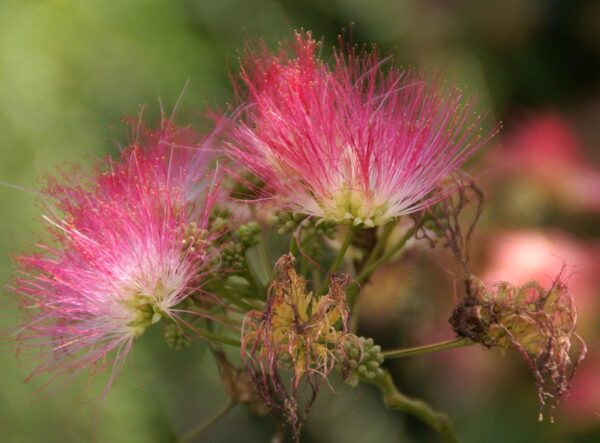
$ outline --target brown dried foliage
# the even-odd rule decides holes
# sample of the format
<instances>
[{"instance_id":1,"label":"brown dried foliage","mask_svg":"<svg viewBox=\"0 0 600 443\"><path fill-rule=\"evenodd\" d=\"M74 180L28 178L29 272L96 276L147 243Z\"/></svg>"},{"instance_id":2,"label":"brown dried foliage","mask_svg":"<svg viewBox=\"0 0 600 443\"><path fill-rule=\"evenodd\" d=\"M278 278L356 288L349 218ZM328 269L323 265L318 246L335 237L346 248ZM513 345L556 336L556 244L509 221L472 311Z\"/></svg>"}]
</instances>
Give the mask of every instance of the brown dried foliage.
<instances>
[{"instance_id":1,"label":"brown dried foliage","mask_svg":"<svg viewBox=\"0 0 600 443\"><path fill-rule=\"evenodd\" d=\"M449 185L454 192L419 216L416 222L418 227L415 238L428 240L432 248L443 238L443 247L448 247L464 269L467 275L471 274L468 266L470 241L476 225L481 215L483 209L484 195L473 180L464 176L457 176L451 179L455 182ZM465 223L463 219L467 210L473 208L470 220L466 221L466 229L463 229L462 223Z\"/></svg>"},{"instance_id":2,"label":"brown dried foliage","mask_svg":"<svg viewBox=\"0 0 600 443\"><path fill-rule=\"evenodd\" d=\"M295 440L299 439L299 431L316 398L320 386L334 368L343 354L343 344L350 336L348 332L348 310L344 292L349 278L344 275L331 276L329 292L319 298L307 289L307 281L294 270L294 257L289 254L281 257L275 267L276 276L269 288L267 303L263 311L251 311L246 315L243 329L242 358L257 390L269 407L277 410L284 415L294 430ZM292 374L286 380L285 373Z\"/></svg>"},{"instance_id":3,"label":"brown dried foliage","mask_svg":"<svg viewBox=\"0 0 600 443\"><path fill-rule=\"evenodd\" d=\"M519 288L504 281L489 286L472 276L467 283L467 295L453 312L450 321L456 333L488 347L498 347L504 351L510 348L516 349L526 361L532 372L537 385L540 404L540 421L543 417L543 409L548 406L551 419L556 405L568 392L574 372L585 356L586 346L582 339L575 331L577 315L573 299L563 280L563 271L555 279L549 289L545 290L536 282L529 282Z\"/></svg>"}]
</instances>

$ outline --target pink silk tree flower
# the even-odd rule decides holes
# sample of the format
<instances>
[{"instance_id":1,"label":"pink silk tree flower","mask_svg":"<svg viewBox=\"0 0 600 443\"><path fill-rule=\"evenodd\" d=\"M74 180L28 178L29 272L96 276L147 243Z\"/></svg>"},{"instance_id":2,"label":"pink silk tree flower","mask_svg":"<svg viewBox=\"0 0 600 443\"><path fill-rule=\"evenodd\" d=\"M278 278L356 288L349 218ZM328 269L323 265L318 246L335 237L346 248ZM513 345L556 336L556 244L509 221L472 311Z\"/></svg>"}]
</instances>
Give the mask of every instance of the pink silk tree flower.
<instances>
[{"instance_id":1,"label":"pink silk tree flower","mask_svg":"<svg viewBox=\"0 0 600 443\"><path fill-rule=\"evenodd\" d=\"M227 145L228 154L264 182L262 198L273 202L279 208L337 222L369 227L384 224L390 219L424 209L444 197L452 189L443 183L472 154L495 134L481 136L479 127L482 117L475 112L475 100L464 100L462 91L456 87L445 88L440 80L418 72L391 67L385 72L376 52L357 52L354 48L334 50L333 67L318 59L319 44L307 33L296 35L289 51L282 49L274 55L262 44L256 49L249 46L242 61L240 94L246 105L240 109L241 121Z\"/></svg>"},{"instance_id":2,"label":"pink silk tree flower","mask_svg":"<svg viewBox=\"0 0 600 443\"><path fill-rule=\"evenodd\" d=\"M201 139L188 128L179 128L164 120L157 131L134 126L134 140L121 154L119 161L98 160L95 174L90 176L74 168L50 179L46 193L50 197L49 214L44 217L51 225L50 230L55 240L53 244L39 244L41 252L17 257L19 266L14 287L25 317L18 335L20 351L32 348L48 351L50 355L36 368L31 376L48 371L57 375L75 372L85 367L104 368L107 364L114 364L110 385L137 337L158 320L178 321L176 306L192 293L197 293L208 273L212 255L210 244L213 234L208 231L209 215L216 196L216 176L208 171L213 157L210 152L211 136Z\"/></svg>"}]
</instances>

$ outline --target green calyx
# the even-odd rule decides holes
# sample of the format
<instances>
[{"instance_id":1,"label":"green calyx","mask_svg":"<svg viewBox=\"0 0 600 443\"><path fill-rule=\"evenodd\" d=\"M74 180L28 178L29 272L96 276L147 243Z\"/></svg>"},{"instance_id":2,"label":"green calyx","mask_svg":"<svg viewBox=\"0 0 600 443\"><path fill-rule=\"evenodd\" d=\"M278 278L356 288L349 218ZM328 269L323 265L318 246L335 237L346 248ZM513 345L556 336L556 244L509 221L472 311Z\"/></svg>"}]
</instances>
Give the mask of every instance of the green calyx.
<instances>
[{"instance_id":1,"label":"green calyx","mask_svg":"<svg viewBox=\"0 0 600 443\"><path fill-rule=\"evenodd\" d=\"M340 224L349 224L357 227L372 228L376 226L384 224L390 218L386 216L388 208L386 204L377 204L369 200L363 192L347 189L339 191L324 207L324 218L328 220L332 220Z\"/></svg>"},{"instance_id":2,"label":"green calyx","mask_svg":"<svg viewBox=\"0 0 600 443\"><path fill-rule=\"evenodd\" d=\"M142 335L148 327L160 321L163 316L161 309L156 304L152 298L145 295L138 295L125 303L127 307L133 311L133 319L127 324L136 338Z\"/></svg>"}]
</instances>

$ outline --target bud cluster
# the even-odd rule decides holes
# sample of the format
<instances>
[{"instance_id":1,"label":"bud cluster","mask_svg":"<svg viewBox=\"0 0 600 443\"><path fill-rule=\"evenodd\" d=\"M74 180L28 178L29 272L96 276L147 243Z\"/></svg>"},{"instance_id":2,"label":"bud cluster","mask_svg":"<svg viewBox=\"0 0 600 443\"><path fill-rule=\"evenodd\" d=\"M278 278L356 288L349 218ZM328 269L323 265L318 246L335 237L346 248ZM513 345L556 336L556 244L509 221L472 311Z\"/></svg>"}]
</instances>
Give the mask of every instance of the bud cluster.
<instances>
[{"instance_id":1,"label":"bud cluster","mask_svg":"<svg viewBox=\"0 0 600 443\"><path fill-rule=\"evenodd\" d=\"M230 209L219 207L215 207L210 216L210 226L213 231L229 231L229 226L228 225L230 221L231 213Z\"/></svg>"},{"instance_id":2,"label":"bud cluster","mask_svg":"<svg viewBox=\"0 0 600 443\"><path fill-rule=\"evenodd\" d=\"M343 352L340 356L340 362L338 365L345 377L344 381L353 387L357 387L361 378L372 380L382 376L384 373L380 366L384 360L384 356L379 345L375 345L372 338L361 337L357 337L353 340L345 340L343 347Z\"/></svg>"},{"instance_id":3,"label":"bud cluster","mask_svg":"<svg viewBox=\"0 0 600 443\"><path fill-rule=\"evenodd\" d=\"M259 223L255 221L252 221L239 227L237 231L237 236L241 244L247 248L257 245L259 242L259 238L261 230Z\"/></svg>"},{"instance_id":4,"label":"bud cluster","mask_svg":"<svg viewBox=\"0 0 600 443\"><path fill-rule=\"evenodd\" d=\"M248 223L240 226L236 232L231 235L229 240L224 245L221 252L221 264L223 268L233 272L244 272L247 268L245 258L245 253L247 249L254 246L259 243L259 239L261 228L257 221L252 221Z\"/></svg>"},{"instance_id":5,"label":"bud cluster","mask_svg":"<svg viewBox=\"0 0 600 443\"><path fill-rule=\"evenodd\" d=\"M329 238L333 238L337 229L337 223L323 219L314 219L303 214L284 211L277 211L273 215L271 220L280 235L293 233L302 223L302 231L308 235L323 235Z\"/></svg>"},{"instance_id":6,"label":"bud cluster","mask_svg":"<svg viewBox=\"0 0 600 443\"><path fill-rule=\"evenodd\" d=\"M173 322L165 323L163 335L166 343L170 348L177 351L186 348L190 346L190 339L181 328L180 326Z\"/></svg>"}]
</instances>

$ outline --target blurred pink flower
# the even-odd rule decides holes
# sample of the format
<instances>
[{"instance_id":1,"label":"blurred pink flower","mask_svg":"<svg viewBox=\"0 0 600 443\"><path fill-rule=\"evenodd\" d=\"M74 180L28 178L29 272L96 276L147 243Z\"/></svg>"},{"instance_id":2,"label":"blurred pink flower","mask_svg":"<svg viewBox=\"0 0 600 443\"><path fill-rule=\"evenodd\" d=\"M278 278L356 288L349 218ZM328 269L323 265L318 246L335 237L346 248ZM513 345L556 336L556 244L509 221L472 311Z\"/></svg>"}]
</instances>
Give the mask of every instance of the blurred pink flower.
<instances>
[{"instance_id":1,"label":"blurred pink flower","mask_svg":"<svg viewBox=\"0 0 600 443\"><path fill-rule=\"evenodd\" d=\"M439 79L412 71L402 71L392 66L385 72L377 53L358 52L353 48L334 49L333 68L318 58L320 45L308 34L296 34L290 46L291 56L283 49L273 55L261 44L257 50L249 48L242 63L243 98L250 102L241 111L243 121L235 132L228 149L229 154L266 183L264 196L281 208L337 222L370 227L384 223L391 218L415 212L431 205L452 189L440 185L474 152L489 140L492 134L480 135L481 116L476 113L474 100L464 100L463 92L457 87L444 87Z\"/></svg>"},{"instance_id":2,"label":"blurred pink flower","mask_svg":"<svg viewBox=\"0 0 600 443\"><path fill-rule=\"evenodd\" d=\"M508 133L505 142L506 148L503 162L511 171L519 173L526 180L536 182L560 198L562 202L570 206L576 206L595 211L600 211L600 171L589 165L583 154L581 145L569 123L560 114L552 113L540 113L523 122L520 128Z\"/></svg>"},{"instance_id":3,"label":"blurred pink flower","mask_svg":"<svg viewBox=\"0 0 600 443\"><path fill-rule=\"evenodd\" d=\"M25 318L18 335L21 349L42 349L52 353L34 371L30 377L50 370L58 375L96 365L105 366L110 351L116 351L110 385L136 338L148 327L162 318L176 319L175 306L199 288L211 254L208 244L211 234L206 232L208 217L215 196L214 181L207 175L210 157L206 147L191 130L178 128L164 120L159 130L136 129L132 144L122 152L118 164L108 159L97 161L97 172L91 177L76 169L63 172L59 179L51 178L46 193L50 196L49 215L44 217L50 224L55 244L38 244L42 252L17 257L19 267L15 287ZM191 230L195 234L193 244L189 240Z\"/></svg>"},{"instance_id":4,"label":"blurred pink flower","mask_svg":"<svg viewBox=\"0 0 600 443\"><path fill-rule=\"evenodd\" d=\"M563 418L578 426L590 426L597 427L600 414L600 361L596 356L588 360L583 362L572 382L570 394L566 399L559 409ZM600 349L599 343L594 343L592 349Z\"/></svg>"},{"instance_id":5,"label":"blurred pink flower","mask_svg":"<svg viewBox=\"0 0 600 443\"><path fill-rule=\"evenodd\" d=\"M569 169L581 165L584 161L580 150L579 143L569 124L558 114L549 113L535 115L522 123L520 127L513 132L508 134L506 138L507 149L509 153L506 161L512 161L512 167L526 167L534 170L539 174L552 174L559 170Z\"/></svg>"}]
</instances>

